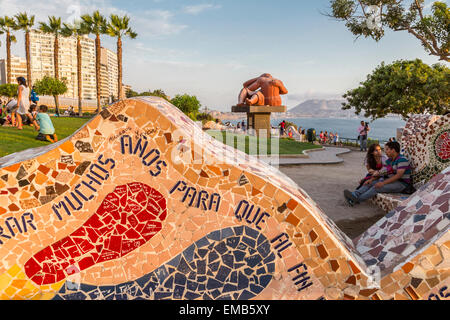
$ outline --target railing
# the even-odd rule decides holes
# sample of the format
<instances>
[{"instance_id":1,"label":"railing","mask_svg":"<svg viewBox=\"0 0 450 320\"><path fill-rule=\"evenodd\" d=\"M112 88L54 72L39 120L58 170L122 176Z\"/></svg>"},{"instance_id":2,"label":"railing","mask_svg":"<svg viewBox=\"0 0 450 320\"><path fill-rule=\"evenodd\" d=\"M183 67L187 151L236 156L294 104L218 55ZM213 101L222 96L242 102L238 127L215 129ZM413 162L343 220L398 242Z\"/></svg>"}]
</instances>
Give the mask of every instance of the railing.
<instances>
[{"instance_id":1,"label":"railing","mask_svg":"<svg viewBox=\"0 0 450 320\"><path fill-rule=\"evenodd\" d=\"M237 129L236 127L227 127L222 130L237 134L244 134L254 136L256 136L256 133L252 129L244 131L242 128ZM339 144L341 144L345 146L350 146L359 147L359 140L355 138L353 138L339 137ZM369 138L368 141L367 145L369 146L374 143L378 143L382 146L385 146L383 145L389 141L381 140L376 140ZM276 127L272 127L271 131L272 137L279 137L280 131L280 129ZM320 136L316 134L316 141L320 141ZM288 137L287 134L286 137Z\"/></svg>"},{"instance_id":2,"label":"railing","mask_svg":"<svg viewBox=\"0 0 450 320\"><path fill-rule=\"evenodd\" d=\"M355 138L350 138L340 137L339 140L343 145L346 145L358 147L359 145L359 140ZM370 139L369 137L367 145L369 146L374 143L377 143L381 145L379 146L385 146L383 145L389 141L382 140ZM319 139L318 137L317 139Z\"/></svg>"}]
</instances>

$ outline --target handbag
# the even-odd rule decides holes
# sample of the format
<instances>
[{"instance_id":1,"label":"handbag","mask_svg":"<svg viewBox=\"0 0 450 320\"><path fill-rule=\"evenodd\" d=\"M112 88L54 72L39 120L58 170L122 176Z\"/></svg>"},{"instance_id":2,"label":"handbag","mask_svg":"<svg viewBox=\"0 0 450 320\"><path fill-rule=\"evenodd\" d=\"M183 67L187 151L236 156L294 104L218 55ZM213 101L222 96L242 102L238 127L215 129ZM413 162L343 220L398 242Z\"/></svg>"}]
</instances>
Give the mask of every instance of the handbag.
<instances>
[{"instance_id":1,"label":"handbag","mask_svg":"<svg viewBox=\"0 0 450 320\"><path fill-rule=\"evenodd\" d=\"M407 186L403 192L404 193L410 195L414 194L417 190L415 188L413 184L413 177L411 177L411 179Z\"/></svg>"},{"instance_id":2,"label":"handbag","mask_svg":"<svg viewBox=\"0 0 450 320\"><path fill-rule=\"evenodd\" d=\"M408 184L408 186L406 187L402 193L404 193L410 195L414 194L417 190L415 188L412 184Z\"/></svg>"}]
</instances>

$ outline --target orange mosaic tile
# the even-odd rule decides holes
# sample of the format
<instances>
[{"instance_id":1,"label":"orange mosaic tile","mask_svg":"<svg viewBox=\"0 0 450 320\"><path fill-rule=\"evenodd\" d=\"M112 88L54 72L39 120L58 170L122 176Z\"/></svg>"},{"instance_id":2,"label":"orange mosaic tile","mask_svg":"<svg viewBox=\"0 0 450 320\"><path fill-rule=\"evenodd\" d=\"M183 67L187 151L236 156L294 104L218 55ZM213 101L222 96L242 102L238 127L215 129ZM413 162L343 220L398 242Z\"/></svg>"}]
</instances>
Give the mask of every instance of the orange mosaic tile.
<instances>
[{"instance_id":1,"label":"orange mosaic tile","mask_svg":"<svg viewBox=\"0 0 450 320\"><path fill-rule=\"evenodd\" d=\"M104 110L85 126L57 148L50 146L39 156L18 154L16 160L1 168L6 173L0 176L0 253L2 260L0 267L0 298L5 299L193 299L349 299L425 299L434 294L439 296L448 276L444 262L447 255L448 240L438 243L423 241L420 254L414 260L407 256L397 260L396 254L412 249L398 237L386 233L386 241L392 241L397 246L386 246L389 252L378 251L388 262L396 260L401 271L383 270L379 290L368 287L371 282L370 265L383 266L382 261L368 259L365 245L377 231L361 236L355 243L341 232L306 193L274 168L208 138L203 131L176 108L163 99L138 97L119 102ZM445 224L429 222L425 226L433 236L447 232ZM419 265L425 278L419 283L414 265ZM73 278L83 287L71 287ZM184 160L178 164L173 155L181 156ZM122 290L124 283L131 289L124 294ZM435 179L446 182L446 174ZM199 158L201 162L192 162L190 157Z\"/></svg>"}]
</instances>

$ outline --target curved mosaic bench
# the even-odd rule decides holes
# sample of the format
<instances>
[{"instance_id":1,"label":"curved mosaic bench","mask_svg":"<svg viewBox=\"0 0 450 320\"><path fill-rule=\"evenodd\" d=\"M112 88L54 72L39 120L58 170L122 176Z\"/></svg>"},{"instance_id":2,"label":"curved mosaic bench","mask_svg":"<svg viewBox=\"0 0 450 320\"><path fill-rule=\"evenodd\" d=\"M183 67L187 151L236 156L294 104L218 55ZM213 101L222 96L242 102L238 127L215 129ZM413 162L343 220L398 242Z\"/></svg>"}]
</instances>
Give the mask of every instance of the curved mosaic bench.
<instances>
[{"instance_id":1,"label":"curved mosaic bench","mask_svg":"<svg viewBox=\"0 0 450 320\"><path fill-rule=\"evenodd\" d=\"M410 160L413 171L412 179L417 190L429 181L436 175L440 173L445 169L450 166L450 115L443 116L429 115L413 115L407 123L402 133L401 143L402 147L402 153ZM399 194L379 194L374 198L373 202L386 212L392 211L403 201L409 198L409 195Z\"/></svg>"},{"instance_id":2,"label":"curved mosaic bench","mask_svg":"<svg viewBox=\"0 0 450 320\"><path fill-rule=\"evenodd\" d=\"M206 134L181 112L162 98L142 97L118 102L102 112L69 138L47 147L24 151L0 159L0 299L345 299L422 299L447 297L449 234L441 201L448 203L448 171L436 177L436 200L431 199L434 221L442 220L419 231L416 227L392 234L383 226L379 226L355 243L339 230L308 195L290 179L276 169L254 158L218 142ZM379 242L404 258L392 257L391 264L383 269L366 256L367 241ZM415 250L403 252L401 246L409 243L405 233L422 234L425 229L424 237L415 242ZM408 206L391 217L408 216L413 210ZM415 269L430 261L422 275ZM374 273L374 265L383 271L379 280ZM372 254L381 262L380 255Z\"/></svg>"}]
</instances>

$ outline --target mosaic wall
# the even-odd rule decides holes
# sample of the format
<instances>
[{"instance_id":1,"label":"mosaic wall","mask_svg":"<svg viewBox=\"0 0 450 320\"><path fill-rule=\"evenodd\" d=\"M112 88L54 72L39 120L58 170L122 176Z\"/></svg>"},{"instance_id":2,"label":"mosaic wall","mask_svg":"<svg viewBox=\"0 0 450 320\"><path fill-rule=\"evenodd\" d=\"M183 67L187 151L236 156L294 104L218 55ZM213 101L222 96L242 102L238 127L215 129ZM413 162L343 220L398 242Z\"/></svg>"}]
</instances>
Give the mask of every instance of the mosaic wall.
<instances>
[{"instance_id":1,"label":"mosaic wall","mask_svg":"<svg viewBox=\"0 0 450 320\"><path fill-rule=\"evenodd\" d=\"M406 124L401 137L402 153L411 161L411 165L413 169L413 182L416 188L421 187L446 168L450 166L450 115L445 116L425 115L413 115ZM383 210L387 212L391 211L397 207L401 202L410 197L408 195L394 194L378 194L372 201L376 204Z\"/></svg>"},{"instance_id":2,"label":"mosaic wall","mask_svg":"<svg viewBox=\"0 0 450 320\"><path fill-rule=\"evenodd\" d=\"M433 177L441 172L450 165L450 114L445 116L415 115L408 121L403 132L401 144L405 154L409 158L414 169L413 179L415 184L419 186L429 181Z\"/></svg>"},{"instance_id":3,"label":"mosaic wall","mask_svg":"<svg viewBox=\"0 0 450 320\"><path fill-rule=\"evenodd\" d=\"M385 225L375 226L354 242L338 229L309 196L290 179L276 169L250 156L222 144L206 134L174 106L159 98L141 97L119 102L105 110L72 136L56 144L11 155L0 159L0 299L6 299L275 299L443 299L449 297L448 264L450 242L448 228L448 171L438 175L428 187L390 215ZM409 222L403 227L398 225L404 220Z\"/></svg>"}]
</instances>

